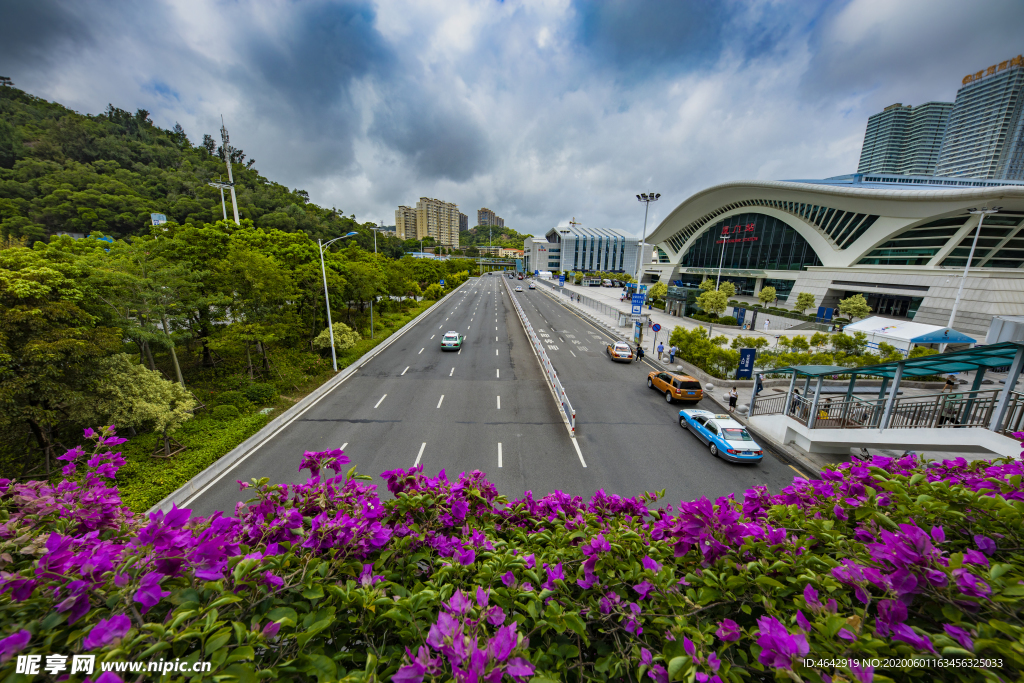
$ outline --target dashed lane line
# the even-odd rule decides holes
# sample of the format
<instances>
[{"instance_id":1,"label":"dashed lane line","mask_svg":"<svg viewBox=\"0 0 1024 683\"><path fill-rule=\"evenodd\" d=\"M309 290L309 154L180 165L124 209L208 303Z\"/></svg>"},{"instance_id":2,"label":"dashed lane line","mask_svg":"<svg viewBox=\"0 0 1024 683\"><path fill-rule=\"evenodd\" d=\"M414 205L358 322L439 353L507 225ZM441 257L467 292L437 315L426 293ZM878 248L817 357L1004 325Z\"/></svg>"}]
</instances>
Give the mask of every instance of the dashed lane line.
<instances>
[{"instance_id":1,"label":"dashed lane line","mask_svg":"<svg viewBox=\"0 0 1024 683\"><path fill-rule=\"evenodd\" d=\"M419 465L422 456L427 442L423 442L416 458L414 465L414 467Z\"/></svg>"},{"instance_id":2,"label":"dashed lane line","mask_svg":"<svg viewBox=\"0 0 1024 683\"><path fill-rule=\"evenodd\" d=\"M444 398L444 395L441 395L436 407L438 409L440 408Z\"/></svg>"},{"instance_id":3,"label":"dashed lane line","mask_svg":"<svg viewBox=\"0 0 1024 683\"><path fill-rule=\"evenodd\" d=\"M382 403L385 398L386 398L387 394L384 394L378 401L374 406L375 410Z\"/></svg>"},{"instance_id":4,"label":"dashed lane line","mask_svg":"<svg viewBox=\"0 0 1024 683\"><path fill-rule=\"evenodd\" d=\"M403 375L408 371L408 370L412 366L407 366L404 371L400 374Z\"/></svg>"}]
</instances>

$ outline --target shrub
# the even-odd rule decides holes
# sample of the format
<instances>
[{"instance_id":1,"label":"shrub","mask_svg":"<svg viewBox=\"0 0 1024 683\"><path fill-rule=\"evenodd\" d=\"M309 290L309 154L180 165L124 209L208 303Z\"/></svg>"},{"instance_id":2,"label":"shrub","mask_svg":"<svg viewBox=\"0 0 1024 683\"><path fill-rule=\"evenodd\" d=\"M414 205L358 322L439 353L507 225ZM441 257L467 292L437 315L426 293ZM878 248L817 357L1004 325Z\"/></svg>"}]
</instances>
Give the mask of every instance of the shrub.
<instances>
[{"instance_id":1,"label":"shrub","mask_svg":"<svg viewBox=\"0 0 1024 683\"><path fill-rule=\"evenodd\" d=\"M252 407L250 402L242 391L231 390L222 392L215 397L216 405L229 405L234 407L243 412Z\"/></svg>"},{"instance_id":2,"label":"shrub","mask_svg":"<svg viewBox=\"0 0 1024 683\"><path fill-rule=\"evenodd\" d=\"M253 383L244 388L245 399L256 405L265 405L273 403L279 395L279 393L275 385L271 383Z\"/></svg>"},{"instance_id":3,"label":"shrub","mask_svg":"<svg viewBox=\"0 0 1024 683\"><path fill-rule=\"evenodd\" d=\"M211 411L211 417L216 420L221 421L227 421L239 418L241 414L238 408L230 404L222 404L214 407Z\"/></svg>"},{"instance_id":4,"label":"shrub","mask_svg":"<svg viewBox=\"0 0 1024 683\"><path fill-rule=\"evenodd\" d=\"M361 338L360 333L341 322L332 325L335 348L335 353L341 353L353 347ZM313 340L312 345L314 349L321 350L329 349L331 346L331 336L326 328Z\"/></svg>"},{"instance_id":5,"label":"shrub","mask_svg":"<svg viewBox=\"0 0 1024 683\"><path fill-rule=\"evenodd\" d=\"M440 284L434 283L427 287L422 296L426 299L435 301L439 299L444 295L444 291Z\"/></svg>"},{"instance_id":6,"label":"shrub","mask_svg":"<svg viewBox=\"0 0 1024 683\"><path fill-rule=\"evenodd\" d=\"M354 470L339 474L348 459L338 449L306 454L296 466L313 472L307 483L282 487L263 480L247 486L252 500L236 509L240 519L191 517L187 509L133 517L123 507L113 480L124 460L109 450L125 440L87 430L92 452L69 450L60 497L48 482L5 483L0 490L6 560L0 605L2 656L91 653L103 662L151 657L212 662L211 678L370 681L569 680L723 680L970 680L969 668L921 665L924 659L980 659L987 679L1017 680L1023 668L1021 606L1024 595L1023 464L1015 459L968 463L961 458L924 467L914 455L828 469L821 480L796 479L776 496L760 485L734 496L648 510L656 495L625 499L599 491L588 501L559 492L508 502L480 471L428 479L420 466L381 474L394 498L383 502ZM879 674L858 664L880 659Z\"/></svg>"}]
</instances>

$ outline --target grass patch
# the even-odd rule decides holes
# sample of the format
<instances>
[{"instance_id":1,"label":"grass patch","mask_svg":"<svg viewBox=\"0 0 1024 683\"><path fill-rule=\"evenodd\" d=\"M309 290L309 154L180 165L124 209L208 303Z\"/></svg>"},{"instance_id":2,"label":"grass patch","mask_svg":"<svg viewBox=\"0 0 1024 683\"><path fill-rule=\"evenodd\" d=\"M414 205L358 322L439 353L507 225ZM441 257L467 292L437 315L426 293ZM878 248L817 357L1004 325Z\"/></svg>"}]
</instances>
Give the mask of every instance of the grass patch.
<instances>
[{"instance_id":1,"label":"grass patch","mask_svg":"<svg viewBox=\"0 0 1024 683\"><path fill-rule=\"evenodd\" d=\"M212 418L209 411L202 411L171 435L188 449L169 460L149 457L157 447L158 435L150 433L131 438L121 449L127 464L118 472L117 483L124 503L135 512L142 513L187 482L254 434L276 416L318 387L333 375L329 353L326 358L309 352L291 349L276 349L271 353L273 371L264 377L264 381L274 382L283 393L268 414L250 413L228 421L219 421ZM385 312L375 318L375 339L365 338L337 358L339 371L349 366L433 305L435 301L421 301L410 305L408 311ZM250 381L244 372L233 372L216 378L207 376L200 382L185 381L204 402L216 403L216 394L239 388ZM368 326L362 333L369 335Z\"/></svg>"}]
</instances>

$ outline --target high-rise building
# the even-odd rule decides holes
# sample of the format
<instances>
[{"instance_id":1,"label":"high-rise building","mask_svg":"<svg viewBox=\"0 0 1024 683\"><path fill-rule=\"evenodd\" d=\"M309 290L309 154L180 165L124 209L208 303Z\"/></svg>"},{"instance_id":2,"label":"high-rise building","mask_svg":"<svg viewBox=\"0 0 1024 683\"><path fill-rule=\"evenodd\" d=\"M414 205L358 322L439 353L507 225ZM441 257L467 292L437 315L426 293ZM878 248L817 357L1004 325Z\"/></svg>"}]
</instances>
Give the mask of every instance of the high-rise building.
<instances>
[{"instance_id":1,"label":"high-rise building","mask_svg":"<svg viewBox=\"0 0 1024 683\"><path fill-rule=\"evenodd\" d=\"M416 206L416 224L419 237L433 237L439 246L454 247L459 247L459 234L460 214L457 205L433 198L421 197Z\"/></svg>"},{"instance_id":2,"label":"high-rise building","mask_svg":"<svg viewBox=\"0 0 1024 683\"><path fill-rule=\"evenodd\" d=\"M505 227L504 220L491 210L487 208L482 208L478 210L478 219L477 226L486 226L488 225L500 227Z\"/></svg>"},{"instance_id":3,"label":"high-rise building","mask_svg":"<svg viewBox=\"0 0 1024 683\"><path fill-rule=\"evenodd\" d=\"M1018 56L964 77L962 86L958 92L942 144L936 175L950 177L1024 179L1024 64L1024 57Z\"/></svg>"},{"instance_id":4,"label":"high-rise building","mask_svg":"<svg viewBox=\"0 0 1024 683\"><path fill-rule=\"evenodd\" d=\"M395 213L396 227L396 236L402 239L419 239L420 235L418 234L417 227L416 210L407 206L399 206Z\"/></svg>"},{"instance_id":5,"label":"high-rise building","mask_svg":"<svg viewBox=\"0 0 1024 683\"><path fill-rule=\"evenodd\" d=\"M892 173L910 175L931 175L935 173L942 141L953 104L945 102L929 102L916 106L905 106L901 103L893 104L869 118L857 173Z\"/></svg>"},{"instance_id":6,"label":"high-rise building","mask_svg":"<svg viewBox=\"0 0 1024 683\"><path fill-rule=\"evenodd\" d=\"M459 215L459 232L468 230L468 215L460 212Z\"/></svg>"}]
</instances>

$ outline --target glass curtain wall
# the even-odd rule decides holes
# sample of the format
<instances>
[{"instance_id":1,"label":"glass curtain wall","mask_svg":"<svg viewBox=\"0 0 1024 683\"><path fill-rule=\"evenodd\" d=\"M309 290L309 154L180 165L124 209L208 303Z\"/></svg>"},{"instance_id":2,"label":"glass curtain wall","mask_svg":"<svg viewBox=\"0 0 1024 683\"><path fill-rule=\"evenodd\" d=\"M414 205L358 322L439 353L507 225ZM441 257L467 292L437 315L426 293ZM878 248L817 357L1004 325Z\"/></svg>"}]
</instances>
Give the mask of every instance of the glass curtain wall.
<instances>
[{"instance_id":1,"label":"glass curtain wall","mask_svg":"<svg viewBox=\"0 0 1024 683\"><path fill-rule=\"evenodd\" d=\"M803 270L808 267L822 265L820 260L805 239L793 228L781 220L760 213L748 213L731 217L716 223L706 230L682 258L679 264L684 267L717 268L721 259L723 269Z\"/></svg>"}]
</instances>

